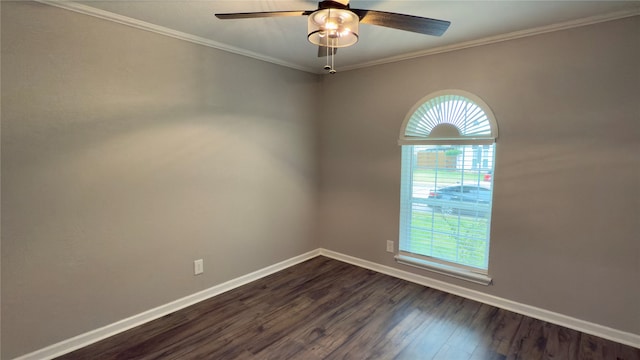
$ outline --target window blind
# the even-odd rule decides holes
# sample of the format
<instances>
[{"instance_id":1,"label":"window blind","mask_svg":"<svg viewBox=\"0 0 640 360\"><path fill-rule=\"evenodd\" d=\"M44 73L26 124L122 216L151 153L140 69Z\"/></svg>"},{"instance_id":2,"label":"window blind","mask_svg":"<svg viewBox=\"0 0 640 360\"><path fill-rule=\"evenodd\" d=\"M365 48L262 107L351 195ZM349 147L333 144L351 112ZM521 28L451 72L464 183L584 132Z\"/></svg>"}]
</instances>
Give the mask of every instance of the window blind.
<instances>
[{"instance_id":1,"label":"window blind","mask_svg":"<svg viewBox=\"0 0 640 360\"><path fill-rule=\"evenodd\" d=\"M454 263L476 271L481 270L486 272L488 265L489 236L492 198L492 179L494 152L494 144L481 146L475 145L448 146L444 145L413 145L403 146L402 153L401 208L400 252L439 261L445 264Z\"/></svg>"}]
</instances>

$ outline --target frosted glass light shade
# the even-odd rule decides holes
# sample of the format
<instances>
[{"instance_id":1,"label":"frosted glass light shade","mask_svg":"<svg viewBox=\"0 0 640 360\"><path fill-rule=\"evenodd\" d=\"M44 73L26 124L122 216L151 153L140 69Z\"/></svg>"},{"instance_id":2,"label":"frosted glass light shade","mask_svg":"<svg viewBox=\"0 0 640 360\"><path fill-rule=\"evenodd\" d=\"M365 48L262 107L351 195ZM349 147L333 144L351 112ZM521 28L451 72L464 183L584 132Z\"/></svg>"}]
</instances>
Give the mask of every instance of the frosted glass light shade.
<instances>
[{"instance_id":1,"label":"frosted glass light shade","mask_svg":"<svg viewBox=\"0 0 640 360\"><path fill-rule=\"evenodd\" d=\"M349 46L354 44L358 41L359 17L354 13L345 9L328 9L317 10L308 17L308 40L315 45L336 48Z\"/></svg>"}]
</instances>

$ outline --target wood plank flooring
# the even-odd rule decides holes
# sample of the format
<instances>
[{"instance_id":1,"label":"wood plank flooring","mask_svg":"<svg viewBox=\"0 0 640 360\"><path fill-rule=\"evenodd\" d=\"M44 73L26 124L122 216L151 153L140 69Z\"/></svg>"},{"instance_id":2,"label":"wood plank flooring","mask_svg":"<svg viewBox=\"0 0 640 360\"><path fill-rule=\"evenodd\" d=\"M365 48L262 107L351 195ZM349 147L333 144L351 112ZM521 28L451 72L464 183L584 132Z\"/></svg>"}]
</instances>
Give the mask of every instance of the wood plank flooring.
<instances>
[{"instance_id":1,"label":"wood plank flooring","mask_svg":"<svg viewBox=\"0 0 640 360\"><path fill-rule=\"evenodd\" d=\"M58 358L62 360L83 359L296 359L449 359L453 360L518 359L611 359L640 360L640 350L432 289L324 257L317 257L300 264Z\"/></svg>"}]
</instances>

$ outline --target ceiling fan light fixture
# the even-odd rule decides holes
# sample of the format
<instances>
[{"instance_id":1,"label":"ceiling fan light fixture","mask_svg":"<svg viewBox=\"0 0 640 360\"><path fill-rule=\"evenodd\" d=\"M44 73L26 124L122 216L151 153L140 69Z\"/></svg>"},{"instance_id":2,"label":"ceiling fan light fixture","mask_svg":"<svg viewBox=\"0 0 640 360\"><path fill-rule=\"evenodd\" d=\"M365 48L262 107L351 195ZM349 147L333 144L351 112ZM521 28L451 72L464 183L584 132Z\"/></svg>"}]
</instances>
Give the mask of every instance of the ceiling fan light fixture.
<instances>
[{"instance_id":1,"label":"ceiling fan light fixture","mask_svg":"<svg viewBox=\"0 0 640 360\"><path fill-rule=\"evenodd\" d=\"M308 40L313 44L320 46L336 48L351 46L358 41L359 21L358 15L346 9L325 8L314 12L308 16Z\"/></svg>"}]
</instances>

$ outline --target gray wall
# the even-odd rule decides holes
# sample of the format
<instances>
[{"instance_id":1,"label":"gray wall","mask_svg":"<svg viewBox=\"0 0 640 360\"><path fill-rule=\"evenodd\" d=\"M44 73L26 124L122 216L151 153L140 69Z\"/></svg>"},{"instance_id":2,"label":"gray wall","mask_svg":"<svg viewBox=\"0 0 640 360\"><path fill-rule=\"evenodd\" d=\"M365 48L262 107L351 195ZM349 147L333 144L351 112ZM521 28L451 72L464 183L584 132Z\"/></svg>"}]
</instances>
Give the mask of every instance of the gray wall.
<instances>
[{"instance_id":1,"label":"gray wall","mask_svg":"<svg viewBox=\"0 0 640 360\"><path fill-rule=\"evenodd\" d=\"M315 102L319 77L41 4L2 1L2 358L12 358L116 321L319 247L314 237L317 167ZM193 277L193 259L204 258L205 274Z\"/></svg>"},{"instance_id":2,"label":"gray wall","mask_svg":"<svg viewBox=\"0 0 640 360\"><path fill-rule=\"evenodd\" d=\"M638 235L640 186L640 17L631 18L348 72L324 78L325 103L329 104L321 122L320 212L321 246L343 253L469 288L640 335L640 243ZM497 145L494 202L491 235L490 274L496 284L485 287L398 265L385 250L385 239L398 239L400 150L396 142L402 121L412 106L429 93L445 89L462 89L478 95L491 107L497 119L500 135Z\"/></svg>"},{"instance_id":3,"label":"gray wall","mask_svg":"<svg viewBox=\"0 0 640 360\"><path fill-rule=\"evenodd\" d=\"M640 288L640 243L637 239L640 132L639 17L349 72L323 78L39 4L2 2L2 169L2 358L14 357L141 312L318 247L322 247L640 335ZM408 110L428 92L455 87L477 94L491 106L499 123L490 270L496 284L483 287L400 266L385 251L385 239L398 240L400 149L396 144L399 128ZM320 92L332 106L317 120L315 104ZM192 260L205 259L205 274L192 276Z\"/></svg>"}]
</instances>

